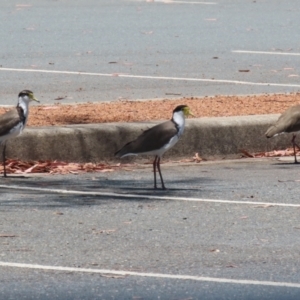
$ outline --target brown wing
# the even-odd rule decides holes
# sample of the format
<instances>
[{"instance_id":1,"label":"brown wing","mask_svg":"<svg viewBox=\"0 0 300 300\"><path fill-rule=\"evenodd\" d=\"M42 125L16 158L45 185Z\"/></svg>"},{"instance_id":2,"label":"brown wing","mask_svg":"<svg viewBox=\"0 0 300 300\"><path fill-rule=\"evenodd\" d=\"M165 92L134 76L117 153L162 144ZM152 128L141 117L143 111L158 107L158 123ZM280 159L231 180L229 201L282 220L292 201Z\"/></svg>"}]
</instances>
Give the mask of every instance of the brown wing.
<instances>
[{"instance_id":1,"label":"brown wing","mask_svg":"<svg viewBox=\"0 0 300 300\"><path fill-rule=\"evenodd\" d=\"M135 140L126 144L125 146L115 153L115 156L120 157L130 153L135 154L141 154L147 152L153 151L159 149L169 142L172 137L177 134L177 130L174 122L168 121L157 125L145 131Z\"/></svg>"},{"instance_id":2,"label":"brown wing","mask_svg":"<svg viewBox=\"0 0 300 300\"><path fill-rule=\"evenodd\" d=\"M20 122L20 116L17 110L15 109L14 109L7 112L0 116L0 138L5 135L9 133L10 130Z\"/></svg>"},{"instance_id":3,"label":"brown wing","mask_svg":"<svg viewBox=\"0 0 300 300\"><path fill-rule=\"evenodd\" d=\"M276 123L267 130L266 135L267 137L271 137L277 134L285 132L295 132L300 130L300 105L296 105L289 108L280 116Z\"/></svg>"}]
</instances>

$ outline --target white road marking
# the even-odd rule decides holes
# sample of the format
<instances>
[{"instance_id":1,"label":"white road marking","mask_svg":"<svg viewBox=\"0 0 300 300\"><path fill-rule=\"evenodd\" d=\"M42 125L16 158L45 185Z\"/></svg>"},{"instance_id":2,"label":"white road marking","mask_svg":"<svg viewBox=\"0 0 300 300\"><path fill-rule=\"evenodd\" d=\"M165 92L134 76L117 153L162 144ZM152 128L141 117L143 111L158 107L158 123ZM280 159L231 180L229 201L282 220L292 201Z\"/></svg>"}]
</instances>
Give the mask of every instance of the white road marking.
<instances>
[{"instance_id":1,"label":"white road marking","mask_svg":"<svg viewBox=\"0 0 300 300\"><path fill-rule=\"evenodd\" d=\"M26 72L43 73L55 74L80 75L92 76L113 77L129 78L144 79L163 80L184 81L193 81L200 82L219 83L231 84L242 85L266 86L289 87L293 87L300 88L300 84L294 84L282 83L284 84L276 83L264 83L258 82L242 81L234 80L212 79L192 78L176 77L158 76L136 75L125 74L113 73L112 74L106 73L81 72L69 71L48 70L38 69L27 69L5 68L0 68L0 71Z\"/></svg>"},{"instance_id":2,"label":"white road marking","mask_svg":"<svg viewBox=\"0 0 300 300\"><path fill-rule=\"evenodd\" d=\"M121 198L131 198L135 199L136 198L141 199L139 198L154 200L169 200L176 201L199 202L219 203L224 204L241 204L248 205L263 206L267 207L270 206L291 207L295 207L299 208L300 204L268 202L243 201L233 200L214 199L192 198L183 197L163 196L159 196L139 194L126 194L110 192L82 191L61 189L43 188L23 186L7 185L0 185L0 188L4 188L8 189L30 191L34 191L50 193L78 195L103 196Z\"/></svg>"},{"instance_id":3,"label":"white road marking","mask_svg":"<svg viewBox=\"0 0 300 300\"><path fill-rule=\"evenodd\" d=\"M57 266L52 266L33 264L18 263L2 262L0 260L0 266L5 267L23 268L30 269L51 270L56 271L69 272L96 273L106 275L132 276L144 277L174 279L181 280L203 281L206 282L227 283L231 284L254 285L270 286L279 287L283 287L300 288L300 283L280 282L266 281L234 279L221 278L211 277L198 276L186 275L178 275L158 273L154 273L138 272L130 271L110 270L104 269L82 268L67 267Z\"/></svg>"},{"instance_id":4,"label":"white road marking","mask_svg":"<svg viewBox=\"0 0 300 300\"><path fill-rule=\"evenodd\" d=\"M172 3L177 4L177 3L180 4L193 4L210 5L215 5L218 3L212 2L203 2L187 1L170 0L155 0L151 1L147 1L150 2L158 2L168 4L174 4Z\"/></svg>"},{"instance_id":5,"label":"white road marking","mask_svg":"<svg viewBox=\"0 0 300 300\"><path fill-rule=\"evenodd\" d=\"M256 51L240 50L234 50L231 52L238 53L255 54L259 54L276 55L283 55L296 56L300 56L300 53L284 52L277 52L273 51L275 52L261 51Z\"/></svg>"}]
</instances>

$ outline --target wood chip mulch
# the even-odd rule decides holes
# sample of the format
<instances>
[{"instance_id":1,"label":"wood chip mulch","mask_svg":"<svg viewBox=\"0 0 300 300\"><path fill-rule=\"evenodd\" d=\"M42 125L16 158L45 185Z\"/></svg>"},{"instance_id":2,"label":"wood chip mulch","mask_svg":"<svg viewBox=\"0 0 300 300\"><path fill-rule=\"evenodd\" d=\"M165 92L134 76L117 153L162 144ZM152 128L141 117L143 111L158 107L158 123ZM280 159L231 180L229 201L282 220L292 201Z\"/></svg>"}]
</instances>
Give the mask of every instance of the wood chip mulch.
<instances>
[{"instance_id":1,"label":"wood chip mulch","mask_svg":"<svg viewBox=\"0 0 300 300\"><path fill-rule=\"evenodd\" d=\"M49 126L79 124L104 123L111 122L130 122L139 121L162 120L170 119L174 108L178 105L183 104L188 105L196 118L203 117L236 116L245 115L281 113L290 106L300 103L300 93L286 94L239 96L221 96L198 98L195 97L172 100L168 99L160 100L138 101L123 101L91 103L69 105L60 103L53 105L31 105L28 126ZM9 109L7 108L0 108L0 115Z\"/></svg>"}]
</instances>

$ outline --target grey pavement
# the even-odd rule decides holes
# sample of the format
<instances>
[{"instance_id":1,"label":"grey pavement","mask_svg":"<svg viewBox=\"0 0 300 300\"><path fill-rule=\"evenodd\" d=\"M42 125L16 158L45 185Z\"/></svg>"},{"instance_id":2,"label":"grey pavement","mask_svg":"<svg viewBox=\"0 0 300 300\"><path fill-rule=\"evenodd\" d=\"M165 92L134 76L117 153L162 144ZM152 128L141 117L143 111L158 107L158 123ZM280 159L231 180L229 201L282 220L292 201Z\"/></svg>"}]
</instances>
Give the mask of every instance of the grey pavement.
<instances>
[{"instance_id":1,"label":"grey pavement","mask_svg":"<svg viewBox=\"0 0 300 300\"><path fill-rule=\"evenodd\" d=\"M215 284L208 283L171 280L159 279L161 280L128 277L117 279L112 279L86 274L55 274L36 271L33 273L22 270L17 272L10 269L4 269L6 277L0 293L4 299L14 300L15 299L53 299L80 300L85 299L89 300L96 299L134 299L138 300L155 299L169 299L176 300L187 299L191 300L196 299L208 299L212 300L235 299L233 300L243 299L280 300L284 299L289 300L299 299L299 292L297 289L279 288L274 287L272 289L261 286L256 287L250 286Z\"/></svg>"},{"instance_id":2,"label":"grey pavement","mask_svg":"<svg viewBox=\"0 0 300 300\"><path fill-rule=\"evenodd\" d=\"M294 0L281 1L277 0L239 2L227 0L203 1L216 4L205 5L199 0L168 3L162 1L106 0L65 1L25 0L21 2L13 0L2 0L0 6L0 39L5 42L0 51L1 104L15 104L17 93L24 88L31 88L45 104L56 102L64 103L124 99L142 99L187 96L200 96L222 94L256 94L260 93L297 92L299 88L299 56L300 46L297 38L300 23L298 1ZM244 81L258 83L274 83L275 87L249 84L244 85L220 82L217 80ZM288 54L284 55L237 53L233 50L262 51ZM104 76L55 73L51 71L63 71L97 73ZM51 73L21 72L14 69L45 70ZM212 79L216 81L189 81L181 78ZM117 77L111 75L115 73L138 77ZM156 77L171 77L167 81ZM152 76L155 78L144 78L138 76Z\"/></svg>"},{"instance_id":3,"label":"grey pavement","mask_svg":"<svg viewBox=\"0 0 300 300\"><path fill-rule=\"evenodd\" d=\"M162 169L167 191L153 190L153 175L149 164L104 174L93 173L77 176L37 176L26 178L1 178L0 211L1 241L0 248L1 262L54 266L130 271L148 273L200 276L238 280L248 280L293 283L299 283L300 276L299 253L299 179L299 167L290 160L264 159L251 160L218 161L196 164L163 164ZM0 277L0 295L6 299L220 299L299 299L300 289L286 286L226 283L177 279L148 278L141 276L103 276L95 274L0 267L2 271ZM93 194L83 195L42 192L40 188L87 192ZM174 200L170 197L196 198L200 201ZM225 200L229 202L204 202L200 199ZM38 189L28 192L27 187ZM110 196L100 193L116 193Z\"/></svg>"}]
</instances>

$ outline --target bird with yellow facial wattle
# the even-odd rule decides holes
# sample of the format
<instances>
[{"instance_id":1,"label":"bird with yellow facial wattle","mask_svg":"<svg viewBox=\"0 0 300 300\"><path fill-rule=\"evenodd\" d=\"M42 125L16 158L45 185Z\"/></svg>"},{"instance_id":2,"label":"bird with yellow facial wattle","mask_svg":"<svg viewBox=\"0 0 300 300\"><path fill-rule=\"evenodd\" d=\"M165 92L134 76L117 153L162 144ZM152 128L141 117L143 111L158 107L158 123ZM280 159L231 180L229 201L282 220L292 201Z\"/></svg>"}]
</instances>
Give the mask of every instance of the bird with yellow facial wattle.
<instances>
[{"instance_id":1,"label":"bird with yellow facial wattle","mask_svg":"<svg viewBox=\"0 0 300 300\"><path fill-rule=\"evenodd\" d=\"M296 156L296 146L300 151L300 148L297 144L295 140L296 138L296 132L300 131L300 105L290 106L286 111L285 110L282 114L278 119L275 124L270 127L265 134L267 138L270 138L277 135L285 133L293 133L292 139L291 141L293 146L294 154L294 161L297 165L298 162Z\"/></svg>"},{"instance_id":2,"label":"bird with yellow facial wattle","mask_svg":"<svg viewBox=\"0 0 300 300\"><path fill-rule=\"evenodd\" d=\"M185 105L179 105L173 110L173 114L172 119L163 123L157 125L145 131L136 139L130 142L123 146L120 150L115 153L115 156L120 158L132 155L137 155L141 154L150 155L156 155L153 163L154 181L154 188L157 189L156 176L156 169L158 170L163 190L167 189L166 188L163 179L160 167L160 161L163 154L177 143L184 130L185 124L185 117L188 117L190 115L194 116L190 111L189 107Z\"/></svg>"},{"instance_id":3,"label":"bird with yellow facial wattle","mask_svg":"<svg viewBox=\"0 0 300 300\"><path fill-rule=\"evenodd\" d=\"M16 107L12 109L0 116L0 143L3 147L2 153L3 163L3 176L7 178L6 169L6 144L7 140L17 136L17 135L21 134L26 125L28 119L29 109L29 104L31 101L35 101L39 102L35 97L32 91L28 90L24 90L19 93L18 98L18 103Z\"/></svg>"}]
</instances>

